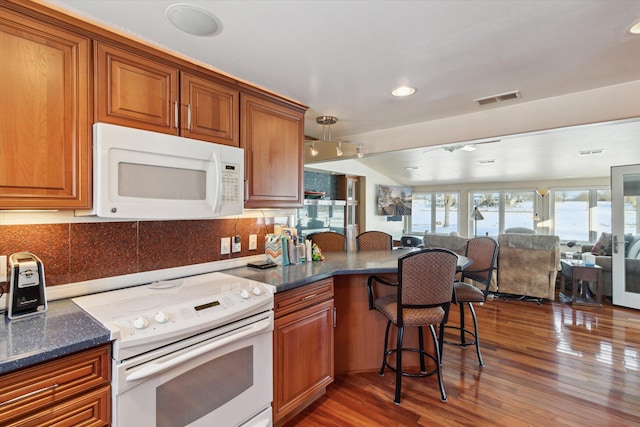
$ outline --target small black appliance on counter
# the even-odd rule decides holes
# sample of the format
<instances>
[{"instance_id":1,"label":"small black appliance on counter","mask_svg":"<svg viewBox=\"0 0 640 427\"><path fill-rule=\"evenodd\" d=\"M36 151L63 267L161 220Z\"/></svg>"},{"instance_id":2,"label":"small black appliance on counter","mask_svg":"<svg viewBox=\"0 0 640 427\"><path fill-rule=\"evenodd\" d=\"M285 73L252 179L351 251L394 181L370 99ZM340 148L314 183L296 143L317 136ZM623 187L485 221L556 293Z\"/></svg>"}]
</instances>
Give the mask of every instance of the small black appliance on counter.
<instances>
[{"instance_id":1,"label":"small black appliance on counter","mask_svg":"<svg viewBox=\"0 0 640 427\"><path fill-rule=\"evenodd\" d=\"M10 294L7 297L7 308L6 312L9 319L16 319L31 315L43 313L47 310L44 269L42 261L35 255L27 252L19 252L10 256L9 260L10 270L10 285L9 290Z\"/></svg>"}]
</instances>

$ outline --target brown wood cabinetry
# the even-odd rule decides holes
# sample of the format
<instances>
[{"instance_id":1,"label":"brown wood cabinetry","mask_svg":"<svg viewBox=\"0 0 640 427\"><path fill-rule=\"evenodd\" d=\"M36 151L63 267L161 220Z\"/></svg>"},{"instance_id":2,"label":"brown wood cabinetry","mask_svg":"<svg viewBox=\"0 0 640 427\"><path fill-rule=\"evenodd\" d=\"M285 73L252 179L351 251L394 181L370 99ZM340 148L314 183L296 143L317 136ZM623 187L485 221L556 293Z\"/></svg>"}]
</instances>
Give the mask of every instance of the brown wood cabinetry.
<instances>
[{"instance_id":1,"label":"brown wood cabinetry","mask_svg":"<svg viewBox=\"0 0 640 427\"><path fill-rule=\"evenodd\" d=\"M110 349L109 344L96 348L0 376L0 426L72 426L76 425L91 426L109 426L111 418L111 401L110 382L111 378Z\"/></svg>"},{"instance_id":2,"label":"brown wood cabinetry","mask_svg":"<svg viewBox=\"0 0 640 427\"><path fill-rule=\"evenodd\" d=\"M303 149L304 127L304 111L290 108L253 96L241 94L241 138L240 147L245 149L245 172L248 185L245 201L245 208L281 208L302 207L303 195Z\"/></svg>"},{"instance_id":3,"label":"brown wood cabinetry","mask_svg":"<svg viewBox=\"0 0 640 427\"><path fill-rule=\"evenodd\" d=\"M215 82L186 72L180 72L175 66L167 65L103 43L96 43L97 101L97 121L176 135L234 146L239 146L239 90L226 87Z\"/></svg>"},{"instance_id":4,"label":"brown wood cabinetry","mask_svg":"<svg viewBox=\"0 0 640 427\"><path fill-rule=\"evenodd\" d=\"M290 208L302 206L304 106L159 50L51 9L38 2L3 0L0 6L0 145L0 209L90 209L92 202L92 160L91 127L94 121L126 126L245 148L247 189L245 207L250 208Z\"/></svg>"},{"instance_id":5,"label":"brown wood cabinetry","mask_svg":"<svg viewBox=\"0 0 640 427\"><path fill-rule=\"evenodd\" d=\"M96 42L95 49L96 53L97 121L178 135L178 73L177 69L106 44Z\"/></svg>"},{"instance_id":6,"label":"brown wood cabinetry","mask_svg":"<svg viewBox=\"0 0 640 427\"><path fill-rule=\"evenodd\" d=\"M292 290L275 294L274 352L274 397L273 406L274 420L277 425L282 425L324 393L326 386L332 382L334 377L334 330L333 279L327 279Z\"/></svg>"},{"instance_id":7,"label":"brown wood cabinetry","mask_svg":"<svg viewBox=\"0 0 640 427\"><path fill-rule=\"evenodd\" d=\"M239 91L223 86L202 78L183 72L181 76L181 97L182 115L181 136L239 147Z\"/></svg>"},{"instance_id":8,"label":"brown wood cabinetry","mask_svg":"<svg viewBox=\"0 0 640 427\"><path fill-rule=\"evenodd\" d=\"M0 9L0 110L0 209L28 209L89 208L91 201L91 146L89 142L90 80L90 40L75 33L22 16L5 9Z\"/></svg>"}]
</instances>

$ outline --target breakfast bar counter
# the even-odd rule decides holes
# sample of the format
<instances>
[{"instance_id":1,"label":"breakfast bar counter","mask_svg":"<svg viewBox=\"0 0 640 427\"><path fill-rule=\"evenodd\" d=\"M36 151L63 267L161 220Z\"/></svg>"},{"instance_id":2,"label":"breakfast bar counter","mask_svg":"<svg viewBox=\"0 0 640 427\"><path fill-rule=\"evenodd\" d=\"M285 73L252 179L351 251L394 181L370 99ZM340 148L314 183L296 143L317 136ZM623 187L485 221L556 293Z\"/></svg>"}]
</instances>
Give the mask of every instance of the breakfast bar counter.
<instances>
[{"instance_id":1,"label":"breakfast bar counter","mask_svg":"<svg viewBox=\"0 0 640 427\"><path fill-rule=\"evenodd\" d=\"M321 261L306 262L298 264L285 266L278 266L267 269L259 269L248 267L235 268L222 271L225 273L266 283L276 287L276 292L281 292L292 289L327 278L346 275L363 274L378 274L397 273L398 257L411 253L416 248L402 248L393 250L357 252L324 252L325 260Z\"/></svg>"}]
</instances>

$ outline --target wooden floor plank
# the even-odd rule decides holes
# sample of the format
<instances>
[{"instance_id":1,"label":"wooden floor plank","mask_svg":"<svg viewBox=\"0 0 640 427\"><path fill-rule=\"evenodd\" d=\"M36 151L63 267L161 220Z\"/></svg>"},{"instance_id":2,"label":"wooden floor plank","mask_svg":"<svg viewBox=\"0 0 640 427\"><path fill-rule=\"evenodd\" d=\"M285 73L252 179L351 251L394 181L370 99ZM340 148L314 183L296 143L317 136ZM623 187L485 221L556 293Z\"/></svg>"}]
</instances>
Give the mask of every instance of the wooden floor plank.
<instances>
[{"instance_id":1,"label":"wooden floor plank","mask_svg":"<svg viewBox=\"0 0 640 427\"><path fill-rule=\"evenodd\" d=\"M377 371L339 376L328 388L325 395L288 423L286 427L341 426L506 426L623 426L640 425L640 312L607 304L602 309L581 307L546 301L541 306L531 302L493 298L476 307L481 337L481 347L486 367L479 367L475 349L446 345L443 354L443 375L448 401L441 402L436 377L403 379L401 406L393 403L395 379L391 371L381 378ZM457 306L453 306L449 324L457 325L459 315ZM455 339L454 331L448 330L447 339Z\"/></svg>"}]
</instances>

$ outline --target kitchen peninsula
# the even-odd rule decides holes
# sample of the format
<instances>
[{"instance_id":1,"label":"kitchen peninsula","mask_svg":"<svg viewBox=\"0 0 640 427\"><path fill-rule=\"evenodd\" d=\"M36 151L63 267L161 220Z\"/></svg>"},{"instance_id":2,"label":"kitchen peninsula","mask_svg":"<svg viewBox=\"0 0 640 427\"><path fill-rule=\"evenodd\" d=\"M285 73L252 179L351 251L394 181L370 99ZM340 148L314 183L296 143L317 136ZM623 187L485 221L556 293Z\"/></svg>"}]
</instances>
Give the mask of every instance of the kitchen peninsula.
<instances>
[{"instance_id":1,"label":"kitchen peninsula","mask_svg":"<svg viewBox=\"0 0 640 427\"><path fill-rule=\"evenodd\" d=\"M100 344L107 341L109 332L87 315L69 300L63 300L51 304L49 310L45 314L12 322L5 317L0 327L0 340L3 344L0 348L0 373L4 373ZM341 253L327 252L325 261L304 263L264 270L242 267L224 270L225 273L266 283L276 287L278 293L298 288L328 278L341 281L340 276L362 275L366 277L371 274L395 274L397 270L397 258L410 252L413 249L398 249L391 251L373 251L363 254L355 252ZM366 298L366 288L361 289ZM36 325L41 325L40 330L35 330ZM14 344L18 342L26 344L19 346ZM78 336L72 340L71 335ZM54 338L59 334L61 339ZM37 332L37 337L31 336Z\"/></svg>"},{"instance_id":2,"label":"kitchen peninsula","mask_svg":"<svg viewBox=\"0 0 640 427\"><path fill-rule=\"evenodd\" d=\"M319 367L327 372L318 383L319 389L312 393L293 396L294 403L283 405L283 421L293 415L324 392L324 388L333 380L334 373L340 373L375 370L379 367L383 332L386 325L383 318L368 310L366 283L369 274L390 275L391 281L397 272L397 258L416 249L397 249L392 251L350 252L327 252L323 262L310 262L261 270L245 267L223 270L224 273L270 284L276 288L276 300L275 309L276 325L274 334L278 342L278 321L302 315L318 320L305 323L319 329L327 336L326 359ZM85 351L108 341L109 332L69 300L53 301L45 314L16 322L5 319L0 328L0 341L8 345L0 346L0 370L3 374L13 372L72 354ZM292 348L274 346L274 361L277 375L277 364L301 349L296 346ZM289 368L283 374L286 381L295 380L296 375ZM274 414L277 422L278 395L274 395ZM299 305L299 301L290 299L289 295L300 296L305 305ZM8 344L20 342L31 344L22 346ZM72 323L66 319L75 319ZM27 340L28 335L34 339Z\"/></svg>"}]
</instances>

